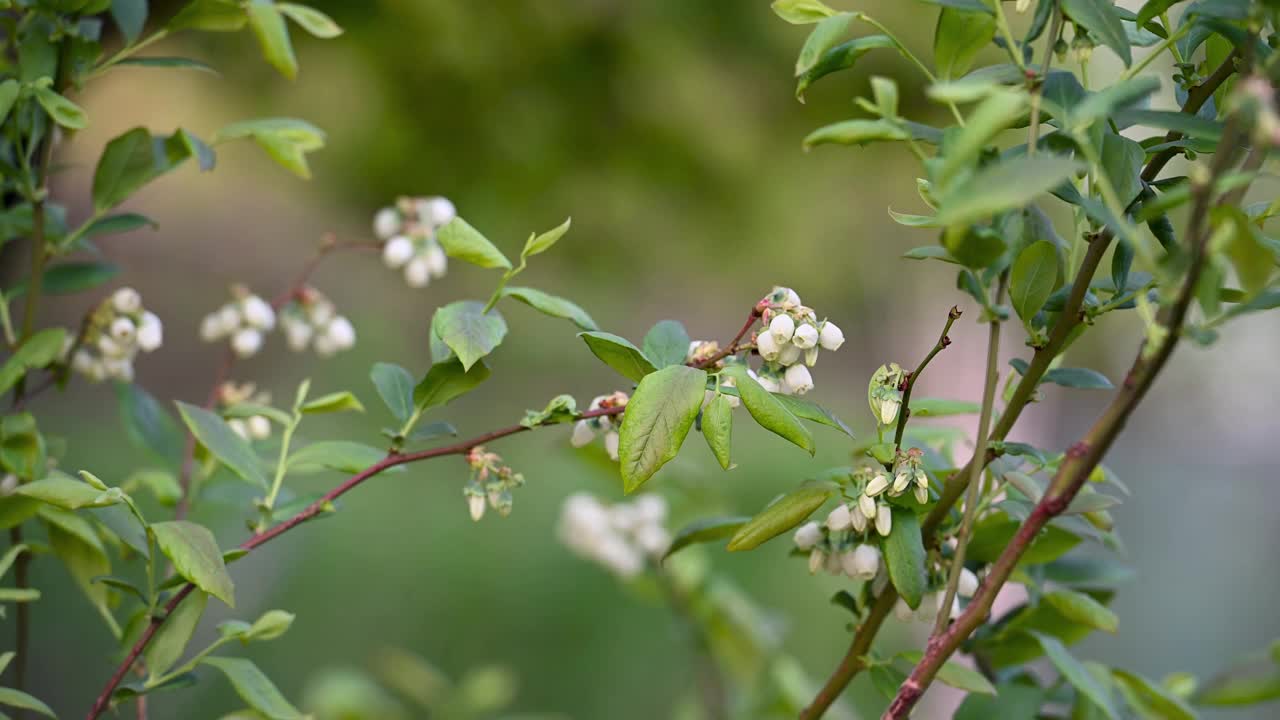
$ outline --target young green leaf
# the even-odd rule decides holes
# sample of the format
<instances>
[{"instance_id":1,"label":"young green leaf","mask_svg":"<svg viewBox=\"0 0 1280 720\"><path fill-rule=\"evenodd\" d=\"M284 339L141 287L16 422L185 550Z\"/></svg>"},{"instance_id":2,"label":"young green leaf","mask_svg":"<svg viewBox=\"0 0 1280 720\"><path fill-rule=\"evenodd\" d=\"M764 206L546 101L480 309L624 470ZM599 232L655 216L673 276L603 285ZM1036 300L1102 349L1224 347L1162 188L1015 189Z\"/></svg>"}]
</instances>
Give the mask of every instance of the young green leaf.
<instances>
[{"instance_id":1,"label":"young green leaf","mask_svg":"<svg viewBox=\"0 0 1280 720\"><path fill-rule=\"evenodd\" d=\"M385 451L368 445L351 441L319 441L305 446L292 453L287 460L287 467L290 472L302 473L323 470L331 470L351 474L360 472L382 460L386 455Z\"/></svg>"},{"instance_id":2,"label":"young green leaf","mask_svg":"<svg viewBox=\"0 0 1280 720\"><path fill-rule=\"evenodd\" d=\"M734 516L730 517L714 517L697 520L682 528L676 533L663 557L663 561L679 550L694 544L710 542L728 537L736 532L752 518L744 516Z\"/></svg>"},{"instance_id":3,"label":"young green leaf","mask_svg":"<svg viewBox=\"0 0 1280 720\"><path fill-rule=\"evenodd\" d=\"M856 18L854 13L842 12L822 19L816 26L807 39L799 54L794 73L798 77L815 66L822 56L839 42L842 37L848 32L851 22Z\"/></svg>"},{"instance_id":4,"label":"young green leaf","mask_svg":"<svg viewBox=\"0 0 1280 720\"><path fill-rule=\"evenodd\" d=\"M952 687L974 693L997 695L997 689L979 672L963 665L953 660L947 660L937 672L937 680ZM897 656L914 665L919 663L923 656L923 651L903 651Z\"/></svg>"},{"instance_id":5,"label":"young green leaf","mask_svg":"<svg viewBox=\"0 0 1280 720\"><path fill-rule=\"evenodd\" d=\"M675 457L696 418L705 393L707 372L677 364L644 376L628 404L620 432L619 452L624 492L631 493L642 485L660 468Z\"/></svg>"},{"instance_id":6,"label":"young green leaf","mask_svg":"<svg viewBox=\"0 0 1280 720\"><path fill-rule=\"evenodd\" d=\"M919 607L927 587L926 556L918 520L912 510L893 506L891 531L881 544L891 583L902 598L913 610Z\"/></svg>"},{"instance_id":7,"label":"young green leaf","mask_svg":"<svg viewBox=\"0 0 1280 720\"><path fill-rule=\"evenodd\" d=\"M113 19L125 38L126 44L133 44L142 32L146 22L148 11L148 0L111 0L110 10Z\"/></svg>"},{"instance_id":8,"label":"young green leaf","mask_svg":"<svg viewBox=\"0 0 1280 720\"><path fill-rule=\"evenodd\" d=\"M189 3L166 24L166 29L173 33L182 30L196 30L210 32L235 32L243 28L248 20L244 7L236 0L194 0Z\"/></svg>"},{"instance_id":9,"label":"young green leaf","mask_svg":"<svg viewBox=\"0 0 1280 720\"><path fill-rule=\"evenodd\" d=\"M997 695L975 694L968 695L956 711L953 720L1023 720L1036 716L1045 701L1045 692L1037 686L1009 683L996 686Z\"/></svg>"},{"instance_id":10,"label":"young green leaf","mask_svg":"<svg viewBox=\"0 0 1280 720\"><path fill-rule=\"evenodd\" d=\"M300 411L305 414L319 414L350 411L361 412L365 410L357 397L347 390L328 394L310 401L301 406Z\"/></svg>"},{"instance_id":11,"label":"young green leaf","mask_svg":"<svg viewBox=\"0 0 1280 720\"><path fill-rule=\"evenodd\" d=\"M854 39L840 44L825 52L814 66L799 76L795 93L797 98L803 102L806 89L819 79L833 73L853 67L861 56L874 49L888 48L897 49L897 44L886 35L872 35Z\"/></svg>"},{"instance_id":12,"label":"young green leaf","mask_svg":"<svg viewBox=\"0 0 1280 720\"><path fill-rule=\"evenodd\" d=\"M648 374L655 371L653 364L640 350L624 338L602 331L578 333L593 354L607 365L629 379L638 382Z\"/></svg>"},{"instance_id":13,"label":"young green leaf","mask_svg":"<svg viewBox=\"0 0 1280 720\"><path fill-rule=\"evenodd\" d=\"M1072 177L1082 166L1068 158L1043 153L1034 155L1024 155L999 161L976 172L965 181L948 190L940 199L938 219L942 225L957 225L982 219L1003 211L1027 205L1041 195L1055 188Z\"/></svg>"},{"instance_id":14,"label":"young green leaf","mask_svg":"<svg viewBox=\"0 0 1280 720\"><path fill-rule=\"evenodd\" d=\"M1094 389L1107 390L1114 389L1113 384L1103 375L1097 371L1085 368L1064 368L1060 367L1052 369L1045 373L1042 382L1047 382L1078 389Z\"/></svg>"},{"instance_id":15,"label":"young green leaf","mask_svg":"<svg viewBox=\"0 0 1280 720\"><path fill-rule=\"evenodd\" d=\"M98 161L92 183L92 192L95 210L101 212L115 206L148 182L174 169L191 155L191 149L180 130L168 139L153 136L144 128L139 127L130 130L109 141Z\"/></svg>"},{"instance_id":16,"label":"young green leaf","mask_svg":"<svg viewBox=\"0 0 1280 720\"><path fill-rule=\"evenodd\" d=\"M59 471L54 470L48 477L17 487L16 493L68 510L76 510L82 508L106 507L122 502L122 493L118 489L103 491Z\"/></svg>"},{"instance_id":17,"label":"young green leaf","mask_svg":"<svg viewBox=\"0 0 1280 720\"><path fill-rule=\"evenodd\" d=\"M6 393L30 371L45 367L56 360L65 342L66 332L64 328L48 328L35 333L12 354L0 368L0 394Z\"/></svg>"},{"instance_id":18,"label":"young green leaf","mask_svg":"<svg viewBox=\"0 0 1280 720\"><path fill-rule=\"evenodd\" d=\"M1038 241L1024 248L1015 261L1011 271L1009 285L1009 296L1015 311L1024 322L1029 324L1055 290L1060 272L1059 259L1056 247L1049 241Z\"/></svg>"},{"instance_id":19,"label":"young green leaf","mask_svg":"<svg viewBox=\"0 0 1280 720\"><path fill-rule=\"evenodd\" d=\"M266 675L250 660L244 658L216 657L201 659L201 664L216 668L226 676L241 699L254 709L271 720L303 720L304 716L285 698Z\"/></svg>"},{"instance_id":20,"label":"young green leaf","mask_svg":"<svg viewBox=\"0 0 1280 720\"><path fill-rule=\"evenodd\" d=\"M150 644L146 647L144 656L145 664L150 679L154 680L162 676L178 662L191 639L207 606L208 594L196 589L167 617Z\"/></svg>"},{"instance_id":21,"label":"young green leaf","mask_svg":"<svg viewBox=\"0 0 1280 720\"><path fill-rule=\"evenodd\" d=\"M776 396L768 392L756 381L746 374L746 368L740 365L726 367L724 374L729 377L733 377L743 404L756 422L762 427L792 442L813 455L815 451L815 447L812 435L808 429Z\"/></svg>"},{"instance_id":22,"label":"young green leaf","mask_svg":"<svg viewBox=\"0 0 1280 720\"><path fill-rule=\"evenodd\" d=\"M1002 132L1010 128L1020 119L1025 119L1029 100L1026 92L1001 89L994 91L973 109L965 125L948 144L946 152L936 173L936 182L943 187L962 170L975 164L984 148Z\"/></svg>"},{"instance_id":23,"label":"young green leaf","mask_svg":"<svg viewBox=\"0 0 1280 720\"><path fill-rule=\"evenodd\" d=\"M298 66L284 18L279 7L270 0L253 0L245 6L249 24L260 46L264 59L285 77L291 80L296 77Z\"/></svg>"},{"instance_id":24,"label":"young green leaf","mask_svg":"<svg viewBox=\"0 0 1280 720\"><path fill-rule=\"evenodd\" d=\"M151 524L150 528L162 553L171 560L176 572L200 589L221 600L229 606L234 607L234 585L226 569L222 554L212 533L206 527L187 521L169 521Z\"/></svg>"},{"instance_id":25,"label":"young green leaf","mask_svg":"<svg viewBox=\"0 0 1280 720\"><path fill-rule=\"evenodd\" d=\"M653 326L643 339L642 352L657 368L683 364L689 351L690 339L682 323L674 320L663 320Z\"/></svg>"},{"instance_id":26,"label":"young green leaf","mask_svg":"<svg viewBox=\"0 0 1280 720\"><path fill-rule=\"evenodd\" d=\"M506 336L507 326L503 318L496 309L485 312L483 303L472 301L456 301L438 309L432 319L432 328L441 341L453 351L461 362L463 369L469 369L478 361L492 352Z\"/></svg>"},{"instance_id":27,"label":"young green leaf","mask_svg":"<svg viewBox=\"0 0 1280 720\"><path fill-rule=\"evenodd\" d=\"M1133 62L1128 38L1113 0L1061 0L1061 9L1064 15L1088 31L1090 35L1114 51L1123 61L1126 66Z\"/></svg>"},{"instance_id":28,"label":"young green leaf","mask_svg":"<svg viewBox=\"0 0 1280 720\"><path fill-rule=\"evenodd\" d=\"M904 141L910 139L910 134L893 122L881 119L874 120L856 119L834 123L817 129L805 137L802 144L805 149L822 144L861 145L873 142L890 141Z\"/></svg>"},{"instance_id":29,"label":"young green leaf","mask_svg":"<svg viewBox=\"0 0 1280 720\"><path fill-rule=\"evenodd\" d=\"M1115 613L1090 596L1083 593L1067 589L1058 589L1045 594L1042 599L1050 604L1069 620L1111 633L1117 633L1119 620Z\"/></svg>"},{"instance_id":30,"label":"young green leaf","mask_svg":"<svg viewBox=\"0 0 1280 720\"><path fill-rule=\"evenodd\" d=\"M723 469L728 470L731 463L730 453L732 428L732 408L726 396L717 394L707 405L703 411L701 427L703 436L712 452Z\"/></svg>"},{"instance_id":31,"label":"young green leaf","mask_svg":"<svg viewBox=\"0 0 1280 720\"><path fill-rule=\"evenodd\" d=\"M830 411L814 402L798 397L772 393L773 397L781 403L783 407L796 417L814 422L834 428L853 438L854 434L850 427Z\"/></svg>"},{"instance_id":32,"label":"young green leaf","mask_svg":"<svg viewBox=\"0 0 1280 720\"><path fill-rule=\"evenodd\" d=\"M1280 698L1280 665L1271 658L1254 657L1233 665L1210 679L1192 698L1193 704L1214 707L1232 707L1258 704Z\"/></svg>"},{"instance_id":33,"label":"young green leaf","mask_svg":"<svg viewBox=\"0 0 1280 720\"><path fill-rule=\"evenodd\" d=\"M579 306L569 300L529 287L517 287L513 286L503 288L502 297L512 297L547 315L569 320L583 330L591 331L599 328L588 313Z\"/></svg>"},{"instance_id":34,"label":"young green leaf","mask_svg":"<svg viewBox=\"0 0 1280 720\"><path fill-rule=\"evenodd\" d=\"M408 419L414 408L413 398L415 383L411 374L401 366L390 363L378 362L371 368L371 378L379 395L394 417L402 422Z\"/></svg>"},{"instance_id":35,"label":"young green leaf","mask_svg":"<svg viewBox=\"0 0 1280 720\"><path fill-rule=\"evenodd\" d=\"M499 268L509 270L513 267L509 260L481 233L460 217L456 217L438 230L437 238L448 256L468 262L483 268Z\"/></svg>"},{"instance_id":36,"label":"young green leaf","mask_svg":"<svg viewBox=\"0 0 1280 720\"><path fill-rule=\"evenodd\" d=\"M531 428L543 425L571 422L577 418L576 400L571 395L561 394L551 399L542 411L528 410L519 424Z\"/></svg>"},{"instance_id":37,"label":"young green leaf","mask_svg":"<svg viewBox=\"0 0 1280 720\"><path fill-rule=\"evenodd\" d=\"M943 6L939 14L934 36L934 56L938 76L945 81L962 76L967 72L978 52L990 44L995 34L996 24L994 15L989 12L977 12Z\"/></svg>"},{"instance_id":38,"label":"young green leaf","mask_svg":"<svg viewBox=\"0 0 1280 720\"><path fill-rule=\"evenodd\" d=\"M35 697L25 692L12 688L0 688L0 705L31 711L56 720L57 716L47 704Z\"/></svg>"},{"instance_id":39,"label":"young green leaf","mask_svg":"<svg viewBox=\"0 0 1280 720\"><path fill-rule=\"evenodd\" d=\"M830 498L834 491L829 488L821 486L803 486L783 496L772 503L744 524L733 536L727 544L727 549L732 552L751 550L771 539L791 530L801 524Z\"/></svg>"},{"instance_id":40,"label":"young green leaf","mask_svg":"<svg viewBox=\"0 0 1280 720\"><path fill-rule=\"evenodd\" d=\"M246 630L242 636L245 641L264 641L276 639L284 635L290 628L296 617L293 613L278 609L267 611L261 616Z\"/></svg>"},{"instance_id":41,"label":"young green leaf","mask_svg":"<svg viewBox=\"0 0 1280 720\"><path fill-rule=\"evenodd\" d=\"M170 56L128 57L118 61L116 65L150 68L179 69L186 69L202 71L217 75L221 75L215 68L201 61L190 58Z\"/></svg>"},{"instance_id":42,"label":"young green leaf","mask_svg":"<svg viewBox=\"0 0 1280 720\"><path fill-rule=\"evenodd\" d=\"M521 254L522 259L545 252L567 233L571 226L571 218L567 218L562 224L544 233L531 235L524 247Z\"/></svg>"},{"instance_id":43,"label":"young green leaf","mask_svg":"<svg viewBox=\"0 0 1280 720\"><path fill-rule=\"evenodd\" d=\"M330 39L341 35L343 31L328 15L311 7L288 2L277 2L276 6L283 14L296 23L313 36L324 39Z\"/></svg>"},{"instance_id":44,"label":"young green leaf","mask_svg":"<svg viewBox=\"0 0 1280 720\"><path fill-rule=\"evenodd\" d=\"M222 128L214 137L214 144L234 139L250 138L278 164L303 179L311 177L306 154L324 147L326 134L314 125L301 120L290 118L260 118L234 123Z\"/></svg>"},{"instance_id":45,"label":"young green leaf","mask_svg":"<svg viewBox=\"0 0 1280 720\"><path fill-rule=\"evenodd\" d=\"M245 480L265 489L267 485L267 480L258 457L247 442L232 430L221 417L205 409L177 401L179 412L191 432L202 445L232 471Z\"/></svg>"},{"instance_id":46,"label":"young green leaf","mask_svg":"<svg viewBox=\"0 0 1280 720\"><path fill-rule=\"evenodd\" d=\"M21 90L21 84L15 79L11 78L0 82L0 123L3 123L7 118Z\"/></svg>"},{"instance_id":47,"label":"young green leaf","mask_svg":"<svg viewBox=\"0 0 1280 720\"><path fill-rule=\"evenodd\" d=\"M122 422L129 437L140 448L148 450L157 458L175 467L181 462L184 440L178 425L159 402L137 383L116 383L115 390Z\"/></svg>"},{"instance_id":48,"label":"young green leaf","mask_svg":"<svg viewBox=\"0 0 1280 720\"><path fill-rule=\"evenodd\" d=\"M423 379L413 390L413 398L416 408L420 411L433 407L443 405L473 389L489 377L490 371L483 361L479 361L468 369L464 369L459 359L455 359L433 365Z\"/></svg>"},{"instance_id":49,"label":"young green leaf","mask_svg":"<svg viewBox=\"0 0 1280 720\"><path fill-rule=\"evenodd\" d=\"M1197 716L1182 698L1160 684L1152 682L1142 676L1114 667L1111 671L1113 677L1127 688L1145 707L1146 712L1139 713L1144 717L1157 717L1163 720L1195 720Z\"/></svg>"},{"instance_id":50,"label":"young green leaf","mask_svg":"<svg viewBox=\"0 0 1280 720\"><path fill-rule=\"evenodd\" d=\"M816 23L837 13L819 0L774 0L770 7L780 18L792 24L809 24Z\"/></svg>"},{"instance_id":51,"label":"young green leaf","mask_svg":"<svg viewBox=\"0 0 1280 720\"><path fill-rule=\"evenodd\" d=\"M1119 716L1114 708L1110 691L1097 680L1082 663L1073 657L1058 638L1035 631L1028 631L1038 641L1045 653L1058 671L1066 680L1095 705L1111 720L1117 720Z\"/></svg>"},{"instance_id":52,"label":"young green leaf","mask_svg":"<svg viewBox=\"0 0 1280 720\"><path fill-rule=\"evenodd\" d=\"M84 110L74 103L48 87L36 87L35 96L38 102L57 124L68 129L82 129L88 125L88 118Z\"/></svg>"}]
</instances>

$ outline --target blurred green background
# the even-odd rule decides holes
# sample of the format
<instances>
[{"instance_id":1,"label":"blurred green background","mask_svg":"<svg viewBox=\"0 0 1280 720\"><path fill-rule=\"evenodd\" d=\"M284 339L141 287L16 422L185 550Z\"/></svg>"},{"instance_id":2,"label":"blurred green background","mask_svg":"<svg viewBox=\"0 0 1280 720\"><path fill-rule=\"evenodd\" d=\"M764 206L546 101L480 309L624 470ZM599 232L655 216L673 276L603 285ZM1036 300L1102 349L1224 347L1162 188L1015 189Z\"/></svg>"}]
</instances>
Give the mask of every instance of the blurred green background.
<instances>
[{"instance_id":1,"label":"blurred green background","mask_svg":"<svg viewBox=\"0 0 1280 720\"><path fill-rule=\"evenodd\" d=\"M881 362L915 363L931 344L951 303L970 309L919 390L929 395L977 399L986 331L947 267L898 259L909 248L936 242L930 232L896 226L884 208L918 213L914 161L901 148L799 150L808 129L856 114L851 102L874 73L897 79L907 115L934 114L911 67L892 53L869 54L856 72L826 79L796 103L790 71L807 29L784 24L762 3L575 0L473 3L439 0L315 3L347 29L343 37L323 42L295 32L302 73L290 84L263 65L249 33L169 40L156 53L193 55L220 67L223 76L144 69L117 70L80 97L93 123L60 148L56 189L76 219L85 216L92 165L104 141L137 124L165 132L180 126L207 137L226 122L267 114L305 117L328 132L328 147L312 157L313 181L303 184L245 145L221 148L215 173L184 169L147 189L130 206L160 222L160 229L114 238L105 250L166 324L166 347L139 362L139 382L163 399L203 400L220 352L196 341L197 324L237 280L270 297L286 286L325 231L346 239L368 237L371 214L399 194L449 196L467 219L510 253L528 236L573 216L573 229L551 254L538 257L521 281L577 300L608 330L637 340L660 318L681 318L695 338L727 340L753 302L775 284L786 284L844 328L848 343L816 367L814 397L866 433L865 382ZM450 458L379 479L343 500L339 514L288 535L234 566L239 608L214 607L198 637L209 638L215 621L284 607L300 616L285 638L246 650L297 702L325 668L364 667L386 646L409 649L454 675L487 662L508 665L521 679L516 708L584 718L666 718L692 673L687 646L670 616L564 549L553 536L560 501L580 488L617 500L621 485L598 447L574 452L562 430L513 437L495 448L529 479L510 517L469 521L460 491L467 469ZM1157 677L1176 670L1207 674L1278 635L1274 473L1277 325L1261 318L1239 322L1213 350L1183 348L1109 461L1135 493L1115 514L1138 574L1116 599L1122 630L1085 641L1077 653ZM237 367L235 378L256 380L283 402L304 376L319 390L353 389L371 412L305 428L307 438L348 438L376 444L387 418L367 378L374 360L394 361L420 373L429 365L425 332L433 309L454 299L487 297L496 275L454 262L446 279L416 291L370 256L343 255L324 265L315 281L358 326L358 348L328 361L290 354L277 339L264 354ZM513 331L492 359L493 379L433 418L453 421L464 436L513 422L561 391L580 401L626 386L575 338L572 326L512 304L503 308ZM816 459L742 424L734 443L738 469L723 474L699 441L650 483L673 500L712 496L726 510L747 514L813 472L846 461L850 443L821 428ZM111 640L59 567L37 559L32 574L47 594L33 609L35 691L68 718L81 715L110 671ZM827 601L840 582L810 576L779 541L749 555L708 554L784 624L786 647L816 680L825 677L847 645L846 613ZM81 388L37 406L46 429L71 439L66 465L118 479L143 460L126 442L109 387ZM1106 394L1047 389L1044 403L1027 411L1015 437L1059 449L1084 430ZM1116 378L1131 359L1135 318L1116 314L1069 358ZM224 682L210 677L194 691L152 698L152 717L211 718L240 706ZM927 58L936 9L923 3L859 2ZM242 510L210 499L196 513L229 546L244 537ZM70 297L47 306L46 321L71 324L97 297ZM893 627L887 643L919 643L923 627ZM1004 354L1027 356L1019 329L1009 329ZM327 488L337 475L301 478L298 490ZM940 716L953 700L943 692L919 716ZM1115 69L1099 56L1094 78ZM864 677L852 695L872 698ZM177 6L153 3L156 18Z\"/></svg>"}]
</instances>

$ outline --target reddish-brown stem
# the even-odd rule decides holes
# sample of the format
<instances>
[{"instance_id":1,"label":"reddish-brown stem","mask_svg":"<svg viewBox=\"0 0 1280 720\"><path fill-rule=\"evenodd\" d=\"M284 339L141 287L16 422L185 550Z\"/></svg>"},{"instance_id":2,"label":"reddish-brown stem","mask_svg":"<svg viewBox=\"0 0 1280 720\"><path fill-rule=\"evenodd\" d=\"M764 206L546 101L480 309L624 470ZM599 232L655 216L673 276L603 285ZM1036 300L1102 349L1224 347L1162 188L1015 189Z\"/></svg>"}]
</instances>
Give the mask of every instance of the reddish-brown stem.
<instances>
[{"instance_id":1,"label":"reddish-brown stem","mask_svg":"<svg viewBox=\"0 0 1280 720\"><path fill-rule=\"evenodd\" d=\"M709 357L691 365L696 368L706 368L727 357L737 352L741 341L751 329L760 317L767 306L767 302L763 300L756 304L742 327L737 334L726 347Z\"/></svg>"},{"instance_id":2,"label":"reddish-brown stem","mask_svg":"<svg viewBox=\"0 0 1280 720\"><path fill-rule=\"evenodd\" d=\"M947 631L930 638L923 657L900 688L897 696L883 715L881 720L896 720L907 716L945 662L986 619L998 593L1041 530L1065 510L1109 450L1171 356L1177 344L1205 264L1210 233L1208 215L1214 196L1214 182L1234 163L1237 147L1242 138L1234 121L1229 120L1207 181L1193 188L1193 207L1188 223L1191 248L1191 261L1176 299L1161 314L1159 322L1165 333L1154 350L1149 350L1144 342L1115 397L1083 438L1070 447L1043 497L992 566L969 605Z\"/></svg>"},{"instance_id":3,"label":"reddish-brown stem","mask_svg":"<svg viewBox=\"0 0 1280 720\"><path fill-rule=\"evenodd\" d=\"M948 334L955 321L961 317L962 313L958 306L953 306L949 311L938 340L916 368L907 376L902 392L902 399L894 439L895 448L900 450L906 427L910 414L910 400L915 383L928 365L938 353L950 346L951 342Z\"/></svg>"}]
</instances>

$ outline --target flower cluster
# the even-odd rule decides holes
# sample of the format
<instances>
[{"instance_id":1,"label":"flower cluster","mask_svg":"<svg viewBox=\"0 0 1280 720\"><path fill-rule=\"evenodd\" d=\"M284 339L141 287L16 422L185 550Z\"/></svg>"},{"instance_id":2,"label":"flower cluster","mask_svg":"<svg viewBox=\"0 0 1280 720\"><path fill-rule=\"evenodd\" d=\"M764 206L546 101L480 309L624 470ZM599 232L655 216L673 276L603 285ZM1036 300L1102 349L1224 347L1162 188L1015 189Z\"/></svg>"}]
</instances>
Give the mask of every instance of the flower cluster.
<instances>
[{"instance_id":1,"label":"flower cluster","mask_svg":"<svg viewBox=\"0 0 1280 720\"><path fill-rule=\"evenodd\" d=\"M231 287L232 301L204 317L200 326L200 337L206 342L216 342L229 338L232 351L240 358L247 358L256 354L262 347L265 334L273 330L276 324L276 314L271 304L241 285Z\"/></svg>"},{"instance_id":2,"label":"flower cluster","mask_svg":"<svg viewBox=\"0 0 1280 720\"><path fill-rule=\"evenodd\" d=\"M894 423L898 416L902 401L902 387L907 375L896 362L880 366L873 375L868 387L868 401L872 412L881 426Z\"/></svg>"},{"instance_id":3,"label":"flower cluster","mask_svg":"<svg viewBox=\"0 0 1280 720\"><path fill-rule=\"evenodd\" d=\"M328 357L355 346L356 334L353 324L344 316L338 314L332 302L318 290L310 286L300 289L280 313L280 324L288 346L293 352L302 352L311 346L320 357Z\"/></svg>"},{"instance_id":4,"label":"flower cluster","mask_svg":"<svg viewBox=\"0 0 1280 720\"><path fill-rule=\"evenodd\" d=\"M233 382L225 382L217 390L218 403L224 412L231 410L239 405L248 404L260 406L270 406L270 393L258 392L255 384L251 383L237 384ZM227 418L227 425L238 435L246 440L264 440L270 437L272 433L271 421L265 416L259 413Z\"/></svg>"},{"instance_id":5,"label":"flower cluster","mask_svg":"<svg viewBox=\"0 0 1280 720\"><path fill-rule=\"evenodd\" d=\"M466 460L471 469L471 479L464 487L463 492L466 497L471 518L475 521L479 521L485 513L487 504L504 517L510 514L513 504L512 490L524 485L524 476L501 463L501 458L498 454L486 451L482 445L471 449L467 455Z\"/></svg>"},{"instance_id":6,"label":"flower cluster","mask_svg":"<svg viewBox=\"0 0 1280 720\"><path fill-rule=\"evenodd\" d=\"M575 423L571 438L571 444L578 449L592 442L597 432L603 432L605 447L611 459L617 462L618 458L619 434L617 430L622 420L615 416L599 416L579 420ZM626 393L618 391L609 395L599 396L593 399L588 411L625 407L629 399Z\"/></svg>"},{"instance_id":7,"label":"flower cluster","mask_svg":"<svg viewBox=\"0 0 1280 720\"><path fill-rule=\"evenodd\" d=\"M375 236L383 242L383 261L390 269L402 269L406 283L411 287L418 288L426 287L432 278L442 278L447 272L447 257L436 237L437 231L456 217L456 211L452 202L443 197L399 197L394 206L381 209L375 214L373 226Z\"/></svg>"},{"instance_id":8,"label":"flower cluster","mask_svg":"<svg viewBox=\"0 0 1280 720\"><path fill-rule=\"evenodd\" d=\"M764 326L755 333L754 340L757 351L764 362L757 374L757 381L769 391L790 395L803 395L813 388L813 381L809 368L815 366L820 349L835 351L844 343L844 336L839 327L827 320L819 321L813 310L802 305L800 297L791 288L777 287L765 299L767 305L760 315Z\"/></svg>"},{"instance_id":9,"label":"flower cluster","mask_svg":"<svg viewBox=\"0 0 1280 720\"><path fill-rule=\"evenodd\" d=\"M143 307L140 295L134 288L125 287L117 290L99 305L90 317L82 336L78 340L69 336L63 348L63 357L75 371L96 382L110 379L131 382L134 377L133 363L139 352L151 352L159 348L163 341L163 326L158 316Z\"/></svg>"},{"instance_id":10,"label":"flower cluster","mask_svg":"<svg viewBox=\"0 0 1280 720\"><path fill-rule=\"evenodd\" d=\"M644 570L646 559L660 559L669 546L671 538L664 525L667 514L667 504L661 496L650 494L640 495L631 502L607 506L590 494L578 493L567 498L563 504L558 530L561 541L578 555L596 562L625 580L633 578Z\"/></svg>"}]
</instances>

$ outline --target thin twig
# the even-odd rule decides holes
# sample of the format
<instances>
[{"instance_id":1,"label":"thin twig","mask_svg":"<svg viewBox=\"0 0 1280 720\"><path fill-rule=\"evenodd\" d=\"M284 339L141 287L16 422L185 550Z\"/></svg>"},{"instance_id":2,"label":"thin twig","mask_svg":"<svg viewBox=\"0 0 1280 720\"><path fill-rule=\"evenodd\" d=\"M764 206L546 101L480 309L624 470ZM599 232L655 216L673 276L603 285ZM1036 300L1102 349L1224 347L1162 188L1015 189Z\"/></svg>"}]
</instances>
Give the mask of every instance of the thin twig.
<instances>
[{"instance_id":1,"label":"thin twig","mask_svg":"<svg viewBox=\"0 0 1280 720\"><path fill-rule=\"evenodd\" d=\"M948 313L945 323L938 340L918 366L906 377L902 391L902 400L894 438L895 449L900 450L908 419L910 415L910 400L915 383L928 365L935 356L950 345L951 341L948 334L955 321L961 317L962 313L958 306L952 306Z\"/></svg>"},{"instance_id":2,"label":"thin twig","mask_svg":"<svg viewBox=\"0 0 1280 720\"><path fill-rule=\"evenodd\" d=\"M690 366L698 369L709 367L722 359L738 352L740 343L761 316L767 306L767 300L761 300L755 306L742 327L737 334L726 347L709 357L694 363Z\"/></svg>"}]
</instances>

